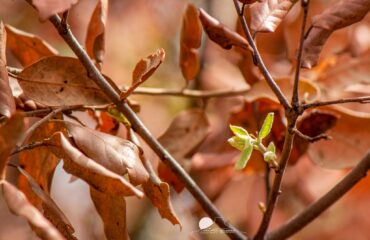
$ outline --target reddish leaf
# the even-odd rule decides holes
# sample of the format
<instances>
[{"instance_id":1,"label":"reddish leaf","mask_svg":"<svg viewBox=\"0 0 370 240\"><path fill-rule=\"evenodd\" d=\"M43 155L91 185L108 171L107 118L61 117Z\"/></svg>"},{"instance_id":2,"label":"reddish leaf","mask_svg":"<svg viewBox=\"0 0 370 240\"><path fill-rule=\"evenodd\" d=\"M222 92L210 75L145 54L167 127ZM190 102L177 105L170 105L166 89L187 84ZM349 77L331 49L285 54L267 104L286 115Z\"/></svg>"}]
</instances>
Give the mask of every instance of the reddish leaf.
<instances>
[{"instance_id":1,"label":"reddish leaf","mask_svg":"<svg viewBox=\"0 0 370 240\"><path fill-rule=\"evenodd\" d=\"M192 4L188 4L185 12L183 18L183 22L181 31L180 46L180 66L182 73L184 77L187 81L194 79L198 72L200 67L199 53L197 49L200 47L202 33L201 24L199 20L199 13L197 8Z\"/></svg>"},{"instance_id":2,"label":"reddish leaf","mask_svg":"<svg viewBox=\"0 0 370 240\"><path fill-rule=\"evenodd\" d=\"M195 151L203 141L208 134L209 123L206 114L202 110L196 109L181 112L172 122L169 127L165 132L158 140L172 155L176 159L181 163L183 163L185 157L190 157ZM158 173L162 180L169 183L174 186L176 191L179 192L182 190L183 186L182 182L173 174L171 170L166 167L163 163L160 163Z\"/></svg>"},{"instance_id":3,"label":"reddish leaf","mask_svg":"<svg viewBox=\"0 0 370 240\"><path fill-rule=\"evenodd\" d=\"M341 0L328 8L322 13L314 17L312 21L312 27L304 43L302 67L310 68L316 65L318 61L320 53L326 41L334 31L345 27L357 22L361 21L370 9L370 0Z\"/></svg>"},{"instance_id":4,"label":"reddish leaf","mask_svg":"<svg viewBox=\"0 0 370 240\"><path fill-rule=\"evenodd\" d=\"M64 123L69 132L72 136L75 143L80 150L88 157L95 160L99 164L113 172L121 176L128 173L130 180L130 182L136 185L146 182L148 178L148 174L142 163L138 154L139 151L136 145L127 140L101 132L66 121Z\"/></svg>"},{"instance_id":5,"label":"reddish leaf","mask_svg":"<svg viewBox=\"0 0 370 240\"><path fill-rule=\"evenodd\" d=\"M27 67L20 73L18 81L26 97L36 101L47 106L76 105L80 104L93 105L108 103L109 101L101 89L95 84L93 80L89 78L86 70L78 59L67 57L54 56L52 57L44 58L38 62Z\"/></svg>"},{"instance_id":6,"label":"reddish leaf","mask_svg":"<svg viewBox=\"0 0 370 240\"><path fill-rule=\"evenodd\" d=\"M128 90L121 93L121 99L125 98L135 89L152 75L161 64L164 60L165 56L165 52L162 48L160 49L156 49L158 50L154 53L148 56L144 59L141 59L136 65L134 70L132 74L132 77L133 81L131 86Z\"/></svg>"},{"instance_id":7,"label":"reddish leaf","mask_svg":"<svg viewBox=\"0 0 370 240\"><path fill-rule=\"evenodd\" d=\"M35 232L41 239L46 240L63 240L64 238L52 224L31 204L28 201L24 194L9 183L5 181L1 181L0 184L2 188L3 196L11 212L16 215L24 217L30 224Z\"/></svg>"},{"instance_id":8,"label":"reddish leaf","mask_svg":"<svg viewBox=\"0 0 370 240\"><path fill-rule=\"evenodd\" d=\"M9 83L7 68L6 63L7 63L6 58L6 47L7 35L3 24L1 20L0 23L0 115L3 115L9 118L15 111L15 104Z\"/></svg>"},{"instance_id":9,"label":"reddish leaf","mask_svg":"<svg viewBox=\"0 0 370 240\"><path fill-rule=\"evenodd\" d=\"M253 51L246 40L242 36L235 32L227 28L214 18L206 13L203 9L200 9L200 19L203 27L210 39L225 49L230 49L234 47L243 52L248 52Z\"/></svg>"},{"instance_id":10,"label":"reddish leaf","mask_svg":"<svg viewBox=\"0 0 370 240\"><path fill-rule=\"evenodd\" d=\"M78 0L28 0L26 1L31 1L38 11L41 20L45 20L52 16L54 14L60 13L65 11L69 9L73 4L77 3Z\"/></svg>"},{"instance_id":11,"label":"reddish leaf","mask_svg":"<svg viewBox=\"0 0 370 240\"><path fill-rule=\"evenodd\" d=\"M11 118L7 120L5 124L0 127L0 175L1 179L5 179L6 175L6 168L9 156L15 147L18 142L22 140L24 133L24 128L25 128L23 119L24 115L20 113L15 113Z\"/></svg>"},{"instance_id":12,"label":"reddish leaf","mask_svg":"<svg viewBox=\"0 0 370 240\"><path fill-rule=\"evenodd\" d=\"M125 240L129 239L127 230L126 209L126 203L125 199L121 196L111 196L104 193L98 191L90 187L90 194L93 202L103 222L104 226L104 231L107 238L113 240L117 239Z\"/></svg>"},{"instance_id":13,"label":"reddish leaf","mask_svg":"<svg viewBox=\"0 0 370 240\"><path fill-rule=\"evenodd\" d=\"M256 3L250 6L251 20L251 28L253 32L274 32L279 25L282 21L289 11L298 0L266 0L260 3Z\"/></svg>"},{"instance_id":14,"label":"reddish leaf","mask_svg":"<svg viewBox=\"0 0 370 240\"><path fill-rule=\"evenodd\" d=\"M22 31L13 27L9 25L6 25L6 30L8 35L7 40L7 45L13 54L24 67L32 64L36 62L42 58L51 56L58 55L58 51L51 46L46 42L39 37L35 35Z\"/></svg>"},{"instance_id":15,"label":"reddish leaf","mask_svg":"<svg viewBox=\"0 0 370 240\"><path fill-rule=\"evenodd\" d=\"M43 215L60 231L66 239L71 240L77 240L77 238L73 236L74 231L75 231L71 224L67 218L48 194L42 189L31 175L24 170L22 168L18 167L19 172L24 176L32 189L32 190L42 202Z\"/></svg>"},{"instance_id":16,"label":"reddish leaf","mask_svg":"<svg viewBox=\"0 0 370 240\"><path fill-rule=\"evenodd\" d=\"M173 225L179 224L180 228L182 228L182 226L180 222L173 209L170 199L170 189L168 184L164 182L155 183L151 181L147 181L147 182L143 184L143 189L146 195L151 201L153 205L157 208L162 218L168 219Z\"/></svg>"},{"instance_id":17,"label":"reddish leaf","mask_svg":"<svg viewBox=\"0 0 370 240\"><path fill-rule=\"evenodd\" d=\"M108 6L108 0L99 0L91 18L88 28L86 40L86 50L90 57L90 58L94 59L98 67L101 69L105 50L105 28L107 20Z\"/></svg>"},{"instance_id":18,"label":"reddish leaf","mask_svg":"<svg viewBox=\"0 0 370 240\"><path fill-rule=\"evenodd\" d=\"M57 132L51 137L50 144L57 146L58 147L50 147L54 154L63 159L64 163L64 169L68 172L82 179L95 188L100 191L112 196L124 196L135 195L139 197L143 197L143 193L138 190L123 177L109 170L86 156L71 144L61 132Z\"/></svg>"}]
</instances>

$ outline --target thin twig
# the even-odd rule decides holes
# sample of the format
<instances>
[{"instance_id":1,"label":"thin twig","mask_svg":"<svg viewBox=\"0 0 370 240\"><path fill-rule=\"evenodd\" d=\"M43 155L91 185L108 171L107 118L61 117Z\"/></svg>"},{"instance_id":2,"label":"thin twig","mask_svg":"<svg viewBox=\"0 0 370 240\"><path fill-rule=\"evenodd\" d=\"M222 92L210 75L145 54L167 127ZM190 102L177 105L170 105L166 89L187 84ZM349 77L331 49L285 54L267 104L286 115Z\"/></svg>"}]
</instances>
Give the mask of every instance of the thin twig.
<instances>
[{"instance_id":1,"label":"thin twig","mask_svg":"<svg viewBox=\"0 0 370 240\"><path fill-rule=\"evenodd\" d=\"M284 95L279 87L274 80L264 64L264 63L258 50L250 32L247 24L239 5L238 0L233 0L235 7L242 25L247 40L253 50L255 59L258 67L270 87L278 99L280 103L285 109L289 109L290 105L285 95Z\"/></svg>"},{"instance_id":2,"label":"thin twig","mask_svg":"<svg viewBox=\"0 0 370 240\"><path fill-rule=\"evenodd\" d=\"M317 102L305 104L302 105L302 109L305 110L312 108L323 106L340 104L349 103L358 103L365 104L370 103L370 97L368 96L364 97L346 98L336 100L332 100L328 101Z\"/></svg>"},{"instance_id":3,"label":"thin twig","mask_svg":"<svg viewBox=\"0 0 370 240\"><path fill-rule=\"evenodd\" d=\"M231 97L239 95L244 95L250 90L246 88L242 89L237 89L215 90L199 90L183 89L177 90L157 88L138 87L132 94L141 95L164 96L186 97L191 98L206 98L227 97Z\"/></svg>"},{"instance_id":4,"label":"thin twig","mask_svg":"<svg viewBox=\"0 0 370 240\"><path fill-rule=\"evenodd\" d=\"M76 39L69 29L64 29L61 24L61 19L56 15L54 15L49 19L56 28L61 36L80 60L87 70L89 76L105 93L117 106L117 107L127 118L131 123L133 128L154 151L160 158L184 183L186 187L202 207L205 212L220 226L231 239L246 239L246 236L225 220L219 211L189 175L156 139L143 124L125 100L120 100L118 92L106 80L93 63L85 51Z\"/></svg>"},{"instance_id":5,"label":"thin twig","mask_svg":"<svg viewBox=\"0 0 370 240\"><path fill-rule=\"evenodd\" d=\"M302 61L303 48L305 31L307 19L309 6L310 1L308 0L301 0L301 4L303 11L303 19L301 29L300 41L299 46L298 54L297 58L297 62L294 80L293 91L292 97L291 104L293 107L298 108L299 106L299 96L298 92L299 84L300 72Z\"/></svg>"},{"instance_id":6,"label":"thin twig","mask_svg":"<svg viewBox=\"0 0 370 240\"><path fill-rule=\"evenodd\" d=\"M265 173L264 177L265 183L266 199L266 203L267 201L271 191L270 176L270 167L268 163L265 163Z\"/></svg>"},{"instance_id":7,"label":"thin twig","mask_svg":"<svg viewBox=\"0 0 370 240\"><path fill-rule=\"evenodd\" d=\"M331 137L325 134L320 134L316 136L312 137L306 135L301 132L297 129L296 128L292 130L300 137L311 143L313 143L320 140L330 140L331 138Z\"/></svg>"},{"instance_id":8,"label":"thin twig","mask_svg":"<svg viewBox=\"0 0 370 240\"><path fill-rule=\"evenodd\" d=\"M29 144L23 145L21 146L16 148L11 154L12 155L14 155L26 150L30 150L38 147L45 146L51 146L50 142L50 138L49 140L48 138L41 141L33 142Z\"/></svg>"},{"instance_id":9,"label":"thin twig","mask_svg":"<svg viewBox=\"0 0 370 240\"><path fill-rule=\"evenodd\" d=\"M294 137L294 133L292 133L287 129L283 148L279 163L279 170L276 174L272 188L268 199L266 212L264 214L260 226L254 239L264 239L265 234L268 228L278 197L281 192L280 188L285 169L291 152Z\"/></svg>"},{"instance_id":10,"label":"thin twig","mask_svg":"<svg viewBox=\"0 0 370 240\"><path fill-rule=\"evenodd\" d=\"M363 178L366 177L367 173L370 168L370 153L367 153L365 157L354 168L337 184L328 192L322 197L308 207L300 213L295 216L281 226L281 227L267 235L267 240L280 240L288 238L303 228L316 218L323 212L331 206L345 194Z\"/></svg>"}]
</instances>

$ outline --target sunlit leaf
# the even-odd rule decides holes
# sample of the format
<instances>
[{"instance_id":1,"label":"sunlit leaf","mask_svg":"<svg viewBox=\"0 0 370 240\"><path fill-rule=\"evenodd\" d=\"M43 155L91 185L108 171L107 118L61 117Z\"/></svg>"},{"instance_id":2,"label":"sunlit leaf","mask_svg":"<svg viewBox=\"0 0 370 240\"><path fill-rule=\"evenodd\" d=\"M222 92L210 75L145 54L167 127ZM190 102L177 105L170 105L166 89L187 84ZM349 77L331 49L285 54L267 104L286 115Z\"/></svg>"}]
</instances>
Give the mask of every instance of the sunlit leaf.
<instances>
[{"instance_id":1,"label":"sunlit leaf","mask_svg":"<svg viewBox=\"0 0 370 240\"><path fill-rule=\"evenodd\" d=\"M245 168L252 154L253 150L253 146L254 145L250 144L243 150L239 160L236 162L235 167L236 170L241 170Z\"/></svg>"},{"instance_id":2,"label":"sunlit leaf","mask_svg":"<svg viewBox=\"0 0 370 240\"><path fill-rule=\"evenodd\" d=\"M238 126L232 125L229 126L232 132L237 136L242 138L243 137L249 137L248 131L247 131L243 128Z\"/></svg>"},{"instance_id":3,"label":"sunlit leaf","mask_svg":"<svg viewBox=\"0 0 370 240\"><path fill-rule=\"evenodd\" d=\"M35 35L22 31L13 27L9 25L6 25L7 37L7 46L20 63L25 67L32 64L36 62L42 58L51 56L58 55L58 51L55 49L45 41L39 37Z\"/></svg>"},{"instance_id":4,"label":"sunlit leaf","mask_svg":"<svg viewBox=\"0 0 370 240\"><path fill-rule=\"evenodd\" d=\"M262 141L268 134L269 136L270 131L271 131L274 119L274 113L272 112L268 114L265 119L259 132L258 137L259 141Z\"/></svg>"}]
</instances>

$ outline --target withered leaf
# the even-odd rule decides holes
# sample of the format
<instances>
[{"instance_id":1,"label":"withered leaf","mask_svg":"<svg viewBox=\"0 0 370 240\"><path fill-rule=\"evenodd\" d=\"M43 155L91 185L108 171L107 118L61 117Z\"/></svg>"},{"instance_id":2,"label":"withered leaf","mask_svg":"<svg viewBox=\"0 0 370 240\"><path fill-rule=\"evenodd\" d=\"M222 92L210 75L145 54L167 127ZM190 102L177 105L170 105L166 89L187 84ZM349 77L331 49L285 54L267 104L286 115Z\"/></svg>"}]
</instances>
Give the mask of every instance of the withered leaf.
<instances>
[{"instance_id":1,"label":"withered leaf","mask_svg":"<svg viewBox=\"0 0 370 240\"><path fill-rule=\"evenodd\" d=\"M368 136L370 136L370 128L368 127L370 123L370 114L357 112L343 107L334 105L320 108L321 109L329 111L338 116L338 120L335 126L327 132L333 138L329 141L320 141L311 144L308 150L308 153L310 157L314 162L323 167L333 169L339 169L351 167L357 164L369 150L370 143Z\"/></svg>"},{"instance_id":2,"label":"withered leaf","mask_svg":"<svg viewBox=\"0 0 370 240\"><path fill-rule=\"evenodd\" d=\"M11 117L11 118L7 120L5 124L0 127L0 175L1 179L5 179L6 175L6 169L8 158L15 146L23 137L25 125L24 127L24 115L18 112Z\"/></svg>"},{"instance_id":3,"label":"withered leaf","mask_svg":"<svg viewBox=\"0 0 370 240\"><path fill-rule=\"evenodd\" d=\"M197 8L192 4L188 3L183 17L183 21L181 31L180 44L184 45L190 48L194 48L196 49L200 47L201 43L201 39L202 33L201 24L199 18L199 12Z\"/></svg>"},{"instance_id":4,"label":"withered leaf","mask_svg":"<svg viewBox=\"0 0 370 240\"><path fill-rule=\"evenodd\" d=\"M176 159L183 165L185 157L190 157L204 140L208 134L209 128L209 123L206 114L201 109L193 109L184 111L177 115L163 135L159 137L159 141L171 154ZM158 169L158 173L162 180L169 183L174 186L176 191L179 192L183 189L183 184L171 170L161 162Z\"/></svg>"},{"instance_id":5,"label":"withered leaf","mask_svg":"<svg viewBox=\"0 0 370 240\"><path fill-rule=\"evenodd\" d=\"M63 159L64 163L64 169L69 173L82 179L95 188L100 191L112 196L126 196L135 195L140 198L143 197L143 193L130 184L125 178L113 172L87 157L70 143L64 135L60 132L56 132L51 138L49 142L57 147L50 147L54 154Z\"/></svg>"},{"instance_id":6,"label":"withered leaf","mask_svg":"<svg viewBox=\"0 0 370 240\"><path fill-rule=\"evenodd\" d=\"M16 108L11 89L9 83L7 68L6 63L7 65L6 54L6 49L7 35L3 24L1 20L0 23L0 115L3 115L9 118L12 114L14 114Z\"/></svg>"},{"instance_id":7,"label":"withered leaf","mask_svg":"<svg viewBox=\"0 0 370 240\"><path fill-rule=\"evenodd\" d=\"M17 59L24 67L36 62L42 58L51 56L58 55L58 51L38 36L22 31L13 27L9 25L6 25L7 37L7 46L13 54Z\"/></svg>"},{"instance_id":8,"label":"withered leaf","mask_svg":"<svg viewBox=\"0 0 370 240\"><path fill-rule=\"evenodd\" d=\"M107 20L108 6L108 0L99 0L91 18L88 28L86 40L86 50L90 58L94 59L98 67L101 69L103 61L105 49L105 28Z\"/></svg>"},{"instance_id":9,"label":"withered leaf","mask_svg":"<svg viewBox=\"0 0 370 240\"><path fill-rule=\"evenodd\" d=\"M180 40L180 62L179 60L181 70L184 77L187 81L194 79L197 74L199 70L200 64L198 48L200 47L201 41L202 32L198 9L192 4L189 3L184 14Z\"/></svg>"},{"instance_id":10,"label":"withered leaf","mask_svg":"<svg viewBox=\"0 0 370 240\"><path fill-rule=\"evenodd\" d=\"M42 189L29 173L22 168L18 167L18 171L24 176L32 189L32 190L42 202L42 207L44 216L53 224L66 239L71 240L76 240L77 238L73 236L74 231L75 231L68 219L60 209L49 195Z\"/></svg>"},{"instance_id":11,"label":"withered leaf","mask_svg":"<svg viewBox=\"0 0 370 240\"><path fill-rule=\"evenodd\" d=\"M230 49L234 47L243 52L248 52L253 51L249 44L248 44L247 40L237 33L229 29L225 26L220 23L219 21L208 14L202 9L199 9L200 15L200 19L204 29L210 39L225 49Z\"/></svg>"},{"instance_id":12,"label":"withered leaf","mask_svg":"<svg viewBox=\"0 0 370 240\"><path fill-rule=\"evenodd\" d=\"M266 0L260 3L256 3L250 6L251 20L251 28L253 32L274 32L279 25L282 21L289 11L298 0Z\"/></svg>"},{"instance_id":13,"label":"withered leaf","mask_svg":"<svg viewBox=\"0 0 370 240\"><path fill-rule=\"evenodd\" d=\"M104 133L85 127L76 124L71 122L64 121L64 123L69 132L72 136L77 147L88 157L95 160L99 164L113 172L121 176L128 173L130 182L136 185L146 182L149 176L140 159L139 155L139 151L136 145L129 141L121 138Z\"/></svg>"},{"instance_id":14,"label":"withered leaf","mask_svg":"<svg viewBox=\"0 0 370 240\"><path fill-rule=\"evenodd\" d=\"M81 104L92 105L96 105L108 103L109 101L101 89L95 84L93 80L89 78L86 70L79 60L74 58L69 57L51 56L43 59L23 69L19 76L18 81L26 97L47 106L76 105Z\"/></svg>"},{"instance_id":15,"label":"withered leaf","mask_svg":"<svg viewBox=\"0 0 370 240\"><path fill-rule=\"evenodd\" d=\"M143 184L143 189L146 195L151 201L153 205L157 208L162 218L168 219L173 225L179 224L180 228L183 226L181 224L173 209L170 199L170 189L168 184L164 182L159 182L158 184L151 181L147 181L147 182Z\"/></svg>"},{"instance_id":16,"label":"withered leaf","mask_svg":"<svg viewBox=\"0 0 370 240\"><path fill-rule=\"evenodd\" d=\"M156 52L148 56L144 59L141 59L136 65L134 70L132 74L132 79L133 79L131 87L126 91L122 92L120 98L123 99L127 97L130 93L151 76L161 64L163 62L165 57L165 53L164 49L161 48L156 50Z\"/></svg>"},{"instance_id":17,"label":"withered leaf","mask_svg":"<svg viewBox=\"0 0 370 240\"><path fill-rule=\"evenodd\" d=\"M300 132L309 137L315 137L325 133L330 129L334 127L338 120L338 116L328 111L317 110L313 110L306 115L302 117L297 124L297 128ZM294 164L302 155L306 153L309 147L310 143L306 140L298 136L294 140L293 147L289 163Z\"/></svg>"},{"instance_id":18,"label":"withered leaf","mask_svg":"<svg viewBox=\"0 0 370 240\"><path fill-rule=\"evenodd\" d=\"M59 232L32 204L30 204L24 194L12 185L5 181L1 181L1 186L4 198L11 212L16 215L24 217L30 224L35 232L41 239L46 240L64 240L63 236Z\"/></svg>"},{"instance_id":19,"label":"withered leaf","mask_svg":"<svg viewBox=\"0 0 370 240\"><path fill-rule=\"evenodd\" d=\"M112 240L125 240L129 239L127 230L126 209L126 202L123 196L111 196L104 193L98 191L90 187L90 194L93 202L103 222L104 226L104 231L107 239Z\"/></svg>"},{"instance_id":20,"label":"withered leaf","mask_svg":"<svg viewBox=\"0 0 370 240\"><path fill-rule=\"evenodd\" d=\"M40 19L44 21L50 17L54 14L60 13L65 11L69 9L73 4L77 3L78 0L26 0L30 2L32 1L33 5L35 6L39 13Z\"/></svg>"},{"instance_id":21,"label":"withered leaf","mask_svg":"<svg viewBox=\"0 0 370 240\"><path fill-rule=\"evenodd\" d=\"M370 10L370 0L342 0L328 7L323 13L316 16L312 19L312 27L304 43L303 52L302 67L310 68L316 65L318 61L320 53L326 41L334 31L345 27L355 23L361 21L364 17Z\"/></svg>"}]
</instances>

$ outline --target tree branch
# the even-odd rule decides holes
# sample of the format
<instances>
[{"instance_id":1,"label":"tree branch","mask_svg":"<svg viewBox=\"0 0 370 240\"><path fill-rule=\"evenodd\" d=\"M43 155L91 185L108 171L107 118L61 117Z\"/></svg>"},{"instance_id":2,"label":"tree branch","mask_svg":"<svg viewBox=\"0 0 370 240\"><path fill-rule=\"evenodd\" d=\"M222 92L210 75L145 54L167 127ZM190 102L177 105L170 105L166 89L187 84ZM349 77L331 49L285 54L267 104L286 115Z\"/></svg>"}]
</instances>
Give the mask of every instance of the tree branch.
<instances>
[{"instance_id":1,"label":"tree branch","mask_svg":"<svg viewBox=\"0 0 370 240\"><path fill-rule=\"evenodd\" d=\"M367 172L370 168L370 151L357 165L357 166L352 169L350 173L345 176L342 180L327 193L322 197L308 207L303 211L292 218L276 230L267 235L267 240L277 240L286 239L293 235L319 216L323 212L331 206L345 194L363 178L367 176Z\"/></svg>"},{"instance_id":2,"label":"tree branch","mask_svg":"<svg viewBox=\"0 0 370 240\"><path fill-rule=\"evenodd\" d=\"M298 92L299 84L300 72L302 60L303 48L306 24L307 20L309 5L310 1L308 0L301 0L301 4L303 11L303 19L301 29L300 41L299 46L298 54L297 58L297 62L294 80L293 91L291 103L292 106L298 108L300 103L299 102L299 96Z\"/></svg>"},{"instance_id":3,"label":"tree branch","mask_svg":"<svg viewBox=\"0 0 370 240\"><path fill-rule=\"evenodd\" d=\"M68 28L64 28L61 24L61 19L56 15L54 15L49 19L58 31L60 35L70 47L79 59L86 69L90 78L102 89L112 102L116 104L118 109L124 114L131 123L133 128L154 151L160 158L184 183L186 187L202 207L207 214L220 226L231 239L246 239L246 237L237 229L225 220L219 211L208 198L194 181L179 164L156 139L143 124L125 100L120 100L119 95L116 91L98 70L82 47Z\"/></svg>"},{"instance_id":4,"label":"tree branch","mask_svg":"<svg viewBox=\"0 0 370 240\"><path fill-rule=\"evenodd\" d=\"M346 98L335 100L326 101L303 104L302 107L303 110L308 110L306 109L313 108L323 106L339 104L350 103L361 103L363 104L370 103L370 97L357 97L355 98Z\"/></svg>"},{"instance_id":5,"label":"tree branch","mask_svg":"<svg viewBox=\"0 0 370 240\"><path fill-rule=\"evenodd\" d=\"M254 59L259 69L266 80L268 84L278 99L280 103L285 109L289 109L290 105L287 99L284 95L279 87L274 80L264 64L264 63L258 50L249 30L248 26L244 18L243 12L240 8L238 1L239 0L233 0L235 7L242 25L247 40L253 50Z\"/></svg>"},{"instance_id":6,"label":"tree branch","mask_svg":"<svg viewBox=\"0 0 370 240\"><path fill-rule=\"evenodd\" d=\"M287 129L282 152L279 163L279 168L274 179L273 185L268 199L266 212L264 214L259 228L256 235L253 239L264 239L264 237L269 225L278 197L281 192L280 188L285 169L291 152L294 137L294 133L290 133L289 129Z\"/></svg>"},{"instance_id":7,"label":"tree branch","mask_svg":"<svg viewBox=\"0 0 370 240\"><path fill-rule=\"evenodd\" d=\"M292 130L298 135L298 136L311 143L321 140L330 140L331 138L331 137L325 134L320 134L316 136L312 137L306 135L301 132L297 129L296 128Z\"/></svg>"}]
</instances>

